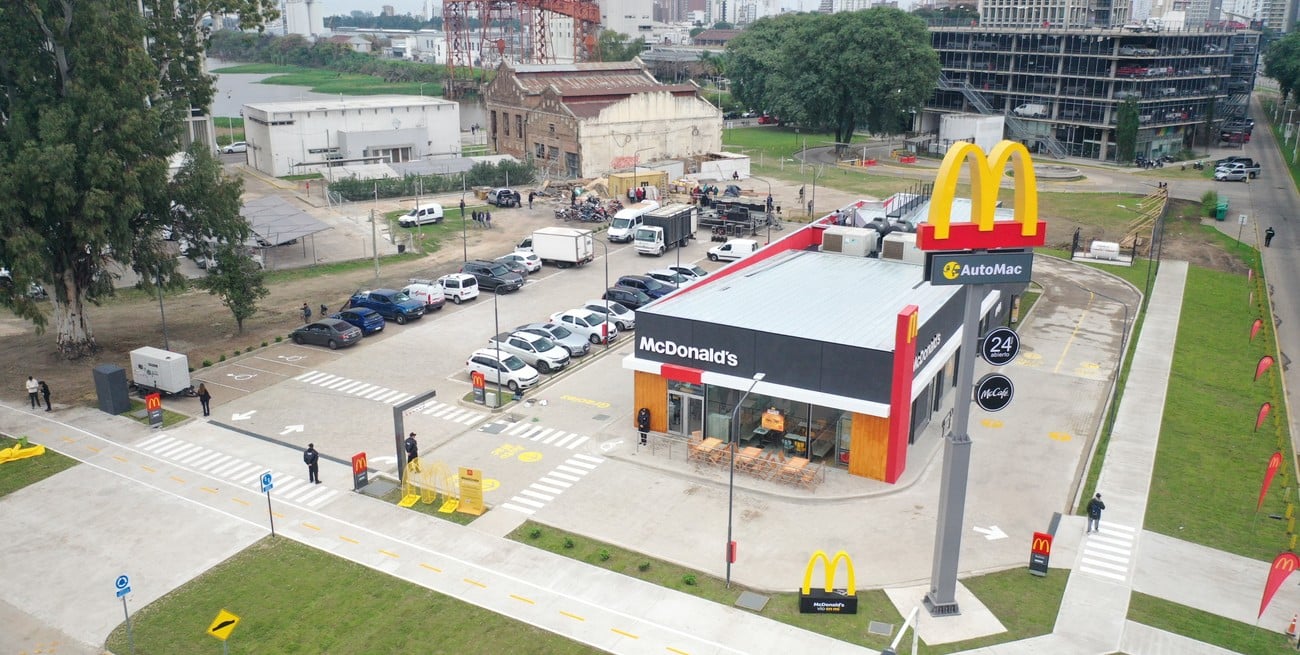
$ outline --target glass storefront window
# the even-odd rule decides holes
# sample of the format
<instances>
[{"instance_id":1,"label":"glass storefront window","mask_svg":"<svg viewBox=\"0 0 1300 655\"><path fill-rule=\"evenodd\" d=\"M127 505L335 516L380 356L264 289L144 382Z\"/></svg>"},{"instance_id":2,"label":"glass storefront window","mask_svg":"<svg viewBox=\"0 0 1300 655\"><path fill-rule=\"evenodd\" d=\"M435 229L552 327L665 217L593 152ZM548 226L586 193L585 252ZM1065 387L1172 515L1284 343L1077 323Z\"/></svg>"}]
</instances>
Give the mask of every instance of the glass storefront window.
<instances>
[{"instance_id":1,"label":"glass storefront window","mask_svg":"<svg viewBox=\"0 0 1300 655\"><path fill-rule=\"evenodd\" d=\"M849 457L851 442L852 413L847 412L843 412L837 424L837 432L838 448L837 463L842 466L847 467L849 463Z\"/></svg>"}]
</instances>

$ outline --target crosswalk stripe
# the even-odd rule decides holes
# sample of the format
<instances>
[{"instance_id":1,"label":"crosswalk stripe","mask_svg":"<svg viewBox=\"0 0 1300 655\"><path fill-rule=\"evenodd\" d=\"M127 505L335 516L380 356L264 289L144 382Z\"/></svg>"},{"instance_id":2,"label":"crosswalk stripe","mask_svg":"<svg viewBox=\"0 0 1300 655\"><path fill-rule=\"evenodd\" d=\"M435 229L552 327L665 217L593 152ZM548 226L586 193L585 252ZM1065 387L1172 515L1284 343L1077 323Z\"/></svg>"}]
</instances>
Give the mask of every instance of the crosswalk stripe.
<instances>
[{"instance_id":1,"label":"crosswalk stripe","mask_svg":"<svg viewBox=\"0 0 1300 655\"><path fill-rule=\"evenodd\" d=\"M344 378L331 374L327 374L323 376L315 379L309 383L315 386L326 386Z\"/></svg>"},{"instance_id":2,"label":"crosswalk stripe","mask_svg":"<svg viewBox=\"0 0 1300 655\"><path fill-rule=\"evenodd\" d=\"M529 515L534 514L534 510L517 506L508 502L501 505L502 508L508 509Z\"/></svg>"},{"instance_id":3,"label":"crosswalk stripe","mask_svg":"<svg viewBox=\"0 0 1300 655\"><path fill-rule=\"evenodd\" d=\"M265 467L260 467L255 465L254 467L247 472L242 474L238 481L242 484L251 484L259 482L262 474L266 472ZM272 471L273 482L277 476Z\"/></svg>"},{"instance_id":4,"label":"crosswalk stripe","mask_svg":"<svg viewBox=\"0 0 1300 655\"><path fill-rule=\"evenodd\" d=\"M294 380L299 381L303 381L310 377L314 376L319 375L319 372L315 370L311 370L303 373L293 378Z\"/></svg>"},{"instance_id":5,"label":"crosswalk stripe","mask_svg":"<svg viewBox=\"0 0 1300 655\"><path fill-rule=\"evenodd\" d=\"M437 409L433 411L432 416L435 418L442 418L446 414L453 410L454 408L452 405L441 404Z\"/></svg>"},{"instance_id":6,"label":"crosswalk stripe","mask_svg":"<svg viewBox=\"0 0 1300 655\"><path fill-rule=\"evenodd\" d=\"M162 457L171 458L173 454L189 446L189 444L185 442L176 440L157 450L152 454Z\"/></svg>"},{"instance_id":7,"label":"crosswalk stripe","mask_svg":"<svg viewBox=\"0 0 1300 655\"><path fill-rule=\"evenodd\" d=\"M1084 548L1085 552L1092 551L1111 552L1127 556L1131 554L1132 550L1128 547L1119 547L1102 544L1087 542Z\"/></svg>"},{"instance_id":8,"label":"crosswalk stripe","mask_svg":"<svg viewBox=\"0 0 1300 655\"><path fill-rule=\"evenodd\" d=\"M327 491L319 496L309 501L304 500L303 502L306 502L308 507L316 507L322 503L334 497L338 494L337 490L321 487Z\"/></svg>"},{"instance_id":9,"label":"crosswalk stripe","mask_svg":"<svg viewBox=\"0 0 1300 655\"><path fill-rule=\"evenodd\" d=\"M375 400L378 396L386 394L392 392L388 389L383 387L376 387L375 389L365 394L364 398L368 400Z\"/></svg>"},{"instance_id":10,"label":"crosswalk stripe","mask_svg":"<svg viewBox=\"0 0 1300 655\"><path fill-rule=\"evenodd\" d=\"M389 400L387 404L395 405L410 399L414 397L414 394L404 393L399 393L399 395Z\"/></svg>"},{"instance_id":11,"label":"crosswalk stripe","mask_svg":"<svg viewBox=\"0 0 1300 655\"><path fill-rule=\"evenodd\" d=\"M559 480L553 480L548 477L543 477L538 481L550 485L556 485L568 488L572 486L572 483Z\"/></svg>"},{"instance_id":12,"label":"crosswalk stripe","mask_svg":"<svg viewBox=\"0 0 1300 655\"><path fill-rule=\"evenodd\" d=\"M571 465L585 468L589 470L594 470L598 465L581 461L574 458L571 458L564 463Z\"/></svg>"},{"instance_id":13,"label":"crosswalk stripe","mask_svg":"<svg viewBox=\"0 0 1300 655\"><path fill-rule=\"evenodd\" d=\"M1086 554L1081 558L1081 562L1090 566L1098 567L1122 573L1126 573L1128 569L1128 565L1120 565L1100 560L1092 559Z\"/></svg>"},{"instance_id":14,"label":"crosswalk stripe","mask_svg":"<svg viewBox=\"0 0 1300 655\"><path fill-rule=\"evenodd\" d=\"M1119 575L1109 572L1090 568L1082 565L1079 570L1081 571L1120 581L1124 581L1127 579L1125 575Z\"/></svg>"},{"instance_id":15,"label":"crosswalk stripe","mask_svg":"<svg viewBox=\"0 0 1300 655\"><path fill-rule=\"evenodd\" d=\"M294 499L296 502L304 504L319 496L325 492L329 491L329 488L319 484L307 482L306 485L298 490L298 497Z\"/></svg>"},{"instance_id":16,"label":"crosswalk stripe","mask_svg":"<svg viewBox=\"0 0 1300 655\"><path fill-rule=\"evenodd\" d=\"M201 448L183 459L177 459L182 464L188 465L193 461L206 456L212 453L211 449Z\"/></svg>"},{"instance_id":17,"label":"crosswalk stripe","mask_svg":"<svg viewBox=\"0 0 1300 655\"><path fill-rule=\"evenodd\" d=\"M291 479L283 481L276 481L273 493L278 497L287 499L291 499L296 495L292 490L306 482L300 479Z\"/></svg>"},{"instance_id":18,"label":"crosswalk stripe","mask_svg":"<svg viewBox=\"0 0 1300 655\"><path fill-rule=\"evenodd\" d=\"M352 383L354 381L348 378L340 378L339 380L328 385L327 384L325 388L332 390L335 390Z\"/></svg>"},{"instance_id":19,"label":"crosswalk stripe","mask_svg":"<svg viewBox=\"0 0 1300 655\"><path fill-rule=\"evenodd\" d=\"M456 422L464 415L470 412L471 410L464 408L458 408L440 417L441 418L447 421Z\"/></svg>"},{"instance_id":20,"label":"crosswalk stripe","mask_svg":"<svg viewBox=\"0 0 1300 655\"><path fill-rule=\"evenodd\" d=\"M159 434L152 436L140 444L138 447L145 450L150 450L149 446L160 441L168 441L172 438L164 434Z\"/></svg>"},{"instance_id":21,"label":"crosswalk stripe","mask_svg":"<svg viewBox=\"0 0 1300 655\"><path fill-rule=\"evenodd\" d=\"M555 432L555 428L546 428L541 431L535 434L531 434L528 436L529 440L534 441L539 441L545 437L553 432Z\"/></svg>"},{"instance_id":22,"label":"crosswalk stripe","mask_svg":"<svg viewBox=\"0 0 1300 655\"><path fill-rule=\"evenodd\" d=\"M207 453L201 458L195 460L189 465L200 468L198 470L205 470L206 466L222 459L222 453L214 450Z\"/></svg>"},{"instance_id":23,"label":"crosswalk stripe","mask_svg":"<svg viewBox=\"0 0 1300 655\"><path fill-rule=\"evenodd\" d=\"M563 493L563 489L554 488L541 484L542 481L529 485L533 488L539 489L546 492L557 495Z\"/></svg>"},{"instance_id":24,"label":"crosswalk stripe","mask_svg":"<svg viewBox=\"0 0 1300 655\"><path fill-rule=\"evenodd\" d=\"M578 436L580 436L575 433L569 433L568 435L558 441L554 445L557 447L562 447L568 442Z\"/></svg>"},{"instance_id":25,"label":"crosswalk stripe","mask_svg":"<svg viewBox=\"0 0 1300 655\"><path fill-rule=\"evenodd\" d=\"M1085 557L1112 561L1127 565L1131 558L1127 556L1111 555L1106 553L1098 552L1085 548L1083 552Z\"/></svg>"},{"instance_id":26,"label":"crosswalk stripe","mask_svg":"<svg viewBox=\"0 0 1300 655\"><path fill-rule=\"evenodd\" d=\"M384 388L383 393L368 398L378 402L387 403L389 399L400 394L400 392Z\"/></svg>"},{"instance_id":27,"label":"crosswalk stripe","mask_svg":"<svg viewBox=\"0 0 1300 655\"><path fill-rule=\"evenodd\" d=\"M552 471L549 475L559 478L563 480L567 480L572 482L576 482L581 479L578 477L563 474L556 471Z\"/></svg>"},{"instance_id":28,"label":"crosswalk stripe","mask_svg":"<svg viewBox=\"0 0 1300 655\"><path fill-rule=\"evenodd\" d=\"M169 459L176 460L199 449L200 447L194 444L186 444L182 443L181 447L172 449L161 454Z\"/></svg>"},{"instance_id":29,"label":"crosswalk stripe","mask_svg":"<svg viewBox=\"0 0 1300 655\"><path fill-rule=\"evenodd\" d=\"M535 501L527 498L523 498L519 496L515 496L511 498L511 502L517 502L533 506L537 508L541 508L545 506L545 504L540 502Z\"/></svg>"},{"instance_id":30,"label":"crosswalk stripe","mask_svg":"<svg viewBox=\"0 0 1300 655\"><path fill-rule=\"evenodd\" d=\"M458 422L467 426L471 426L485 419L488 415L476 412L471 412L470 415L459 421Z\"/></svg>"},{"instance_id":31,"label":"crosswalk stripe","mask_svg":"<svg viewBox=\"0 0 1300 655\"><path fill-rule=\"evenodd\" d=\"M361 381L353 381L352 383L339 388L338 391L345 393L349 393L353 390L361 387L366 385L366 383Z\"/></svg>"},{"instance_id":32,"label":"crosswalk stripe","mask_svg":"<svg viewBox=\"0 0 1300 655\"><path fill-rule=\"evenodd\" d=\"M556 467L556 471L563 471L567 473L578 475L586 475L588 471L581 469L568 466L561 464Z\"/></svg>"},{"instance_id":33,"label":"crosswalk stripe","mask_svg":"<svg viewBox=\"0 0 1300 655\"><path fill-rule=\"evenodd\" d=\"M585 435L580 437L568 446L569 450L575 449L590 439Z\"/></svg>"},{"instance_id":34,"label":"crosswalk stripe","mask_svg":"<svg viewBox=\"0 0 1300 655\"><path fill-rule=\"evenodd\" d=\"M528 429L534 427L529 424L522 422L517 422L511 427L506 429L504 433L508 435L515 436Z\"/></svg>"},{"instance_id":35,"label":"crosswalk stripe","mask_svg":"<svg viewBox=\"0 0 1300 655\"><path fill-rule=\"evenodd\" d=\"M530 489L521 490L520 494L546 501L554 500L554 496L548 495L533 491Z\"/></svg>"},{"instance_id":36,"label":"crosswalk stripe","mask_svg":"<svg viewBox=\"0 0 1300 655\"><path fill-rule=\"evenodd\" d=\"M550 444L556 440L560 435L565 433L562 431L558 431L553 434L541 442L544 444Z\"/></svg>"},{"instance_id":37,"label":"crosswalk stripe","mask_svg":"<svg viewBox=\"0 0 1300 655\"><path fill-rule=\"evenodd\" d=\"M581 459L592 463L599 464L607 461L603 458L582 454L576 454L571 457L578 459Z\"/></svg>"},{"instance_id":38,"label":"crosswalk stripe","mask_svg":"<svg viewBox=\"0 0 1300 655\"><path fill-rule=\"evenodd\" d=\"M179 443L179 441L169 436L162 436L162 438L156 442L142 448L147 452L153 452L165 448L170 444Z\"/></svg>"},{"instance_id":39,"label":"crosswalk stripe","mask_svg":"<svg viewBox=\"0 0 1300 655\"><path fill-rule=\"evenodd\" d=\"M246 463L237 458L232 458L230 461L217 467L210 472L214 475L223 476L230 471L241 465Z\"/></svg>"},{"instance_id":40,"label":"crosswalk stripe","mask_svg":"<svg viewBox=\"0 0 1300 655\"><path fill-rule=\"evenodd\" d=\"M1120 524L1109 523L1101 530L1101 534L1104 534L1112 529L1118 530L1132 534L1136 532L1136 529L1132 527Z\"/></svg>"},{"instance_id":41,"label":"crosswalk stripe","mask_svg":"<svg viewBox=\"0 0 1300 655\"><path fill-rule=\"evenodd\" d=\"M211 468L225 463L232 457L229 455L221 455L221 456L210 461L200 467L200 471L206 471Z\"/></svg>"},{"instance_id":42,"label":"crosswalk stripe","mask_svg":"<svg viewBox=\"0 0 1300 655\"><path fill-rule=\"evenodd\" d=\"M348 392L349 395L360 395L368 392L376 388L376 385L367 383Z\"/></svg>"}]
</instances>

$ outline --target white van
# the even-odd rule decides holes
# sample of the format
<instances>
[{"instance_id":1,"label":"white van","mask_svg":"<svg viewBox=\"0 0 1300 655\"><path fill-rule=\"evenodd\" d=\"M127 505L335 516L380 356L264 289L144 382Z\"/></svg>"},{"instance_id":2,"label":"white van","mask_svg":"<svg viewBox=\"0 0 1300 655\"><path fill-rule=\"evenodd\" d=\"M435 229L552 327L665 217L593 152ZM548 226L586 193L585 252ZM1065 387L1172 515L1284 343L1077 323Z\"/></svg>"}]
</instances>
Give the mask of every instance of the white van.
<instances>
[{"instance_id":1,"label":"white van","mask_svg":"<svg viewBox=\"0 0 1300 655\"><path fill-rule=\"evenodd\" d=\"M442 286L434 280L413 278L409 280L409 284L401 290L413 299L424 303L427 312L441 309L445 303L445 295Z\"/></svg>"},{"instance_id":2,"label":"white van","mask_svg":"<svg viewBox=\"0 0 1300 655\"><path fill-rule=\"evenodd\" d=\"M479 291L477 280L474 276L466 273L454 273L440 277L437 281L437 285L441 287L446 298L457 304L467 300L471 300L478 297Z\"/></svg>"},{"instance_id":3,"label":"white van","mask_svg":"<svg viewBox=\"0 0 1300 655\"><path fill-rule=\"evenodd\" d=\"M616 212L611 222L607 235L608 241L617 243L632 241L635 230L642 224L644 215L654 209L659 208L659 203L652 200L646 200L639 203L628 206Z\"/></svg>"},{"instance_id":4,"label":"white van","mask_svg":"<svg viewBox=\"0 0 1300 655\"><path fill-rule=\"evenodd\" d=\"M1020 105L1013 109L1013 114L1021 117L1044 118L1048 117L1048 109L1046 105L1042 104L1035 104L1032 103Z\"/></svg>"},{"instance_id":5,"label":"white van","mask_svg":"<svg viewBox=\"0 0 1300 655\"><path fill-rule=\"evenodd\" d=\"M412 227L417 225L433 223L438 223L443 220L444 214L442 206L437 203L421 203L406 214L399 218L399 226L404 227Z\"/></svg>"},{"instance_id":6,"label":"white van","mask_svg":"<svg viewBox=\"0 0 1300 655\"><path fill-rule=\"evenodd\" d=\"M723 244L709 249L708 254L708 259L712 261L726 260L730 261L740 259L753 253L758 249L758 245L757 241L749 239L731 239Z\"/></svg>"}]
</instances>

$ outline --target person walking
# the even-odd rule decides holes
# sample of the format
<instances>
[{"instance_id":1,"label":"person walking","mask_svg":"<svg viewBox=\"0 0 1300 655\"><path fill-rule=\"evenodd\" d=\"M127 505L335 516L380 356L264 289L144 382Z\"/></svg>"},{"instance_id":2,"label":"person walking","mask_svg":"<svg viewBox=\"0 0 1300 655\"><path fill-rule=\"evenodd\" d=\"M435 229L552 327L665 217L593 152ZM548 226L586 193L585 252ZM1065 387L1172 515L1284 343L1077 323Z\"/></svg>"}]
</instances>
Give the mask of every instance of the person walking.
<instances>
[{"instance_id":1,"label":"person walking","mask_svg":"<svg viewBox=\"0 0 1300 655\"><path fill-rule=\"evenodd\" d=\"M463 221L465 209L466 206L463 197L459 202L460 215Z\"/></svg>"},{"instance_id":2,"label":"person walking","mask_svg":"<svg viewBox=\"0 0 1300 655\"><path fill-rule=\"evenodd\" d=\"M29 398L31 409L37 409L39 405L38 395L39 389L39 383L33 378L35 377L29 375L25 385Z\"/></svg>"},{"instance_id":3,"label":"person walking","mask_svg":"<svg viewBox=\"0 0 1300 655\"><path fill-rule=\"evenodd\" d=\"M491 211L485 212L484 221L486 229L491 229Z\"/></svg>"},{"instance_id":4,"label":"person walking","mask_svg":"<svg viewBox=\"0 0 1300 655\"><path fill-rule=\"evenodd\" d=\"M312 310L305 301L300 309L301 313L304 323L305 324L310 323L312 314Z\"/></svg>"},{"instance_id":5,"label":"person walking","mask_svg":"<svg viewBox=\"0 0 1300 655\"><path fill-rule=\"evenodd\" d=\"M528 206L530 210L533 209L533 204L535 196L535 192L530 191L528 197Z\"/></svg>"},{"instance_id":6,"label":"person walking","mask_svg":"<svg viewBox=\"0 0 1300 655\"><path fill-rule=\"evenodd\" d=\"M413 472L420 472L418 461L418 445L415 432L410 432L404 443L407 460L408 469Z\"/></svg>"},{"instance_id":7,"label":"person walking","mask_svg":"<svg viewBox=\"0 0 1300 655\"><path fill-rule=\"evenodd\" d=\"M52 407L50 401L50 389L47 383L43 379L39 383L39 389L44 401L46 407L45 411L52 411Z\"/></svg>"},{"instance_id":8,"label":"person walking","mask_svg":"<svg viewBox=\"0 0 1300 655\"><path fill-rule=\"evenodd\" d=\"M1102 512L1105 508L1105 504L1102 502L1100 493L1096 493L1093 499L1090 500L1087 506L1088 524L1087 532L1099 532L1099 525Z\"/></svg>"},{"instance_id":9,"label":"person walking","mask_svg":"<svg viewBox=\"0 0 1300 655\"><path fill-rule=\"evenodd\" d=\"M309 443L307 448L304 452L303 459L308 468L309 479L309 483L319 484L318 464L319 456L318 452L314 448L314 444Z\"/></svg>"},{"instance_id":10,"label":"person walking","mask_svg":"<svg viewBox=\"0 0 1300 655\"><path fill-rule=\"evenodd\" d=\"M1270 247L1272 240L1276 234L1274 228L1271 226L1266 229L1264 236L1264 243L1265 247Z\"/></svg>"},{"instance_id":11,"label":"person walking","mask_svg":"<svg viewBox=\"0 0 1300 655\"><path fill-rule=\"evenodd\" d=\"M210 405L211 395L204 383L201 382L197 390L197 395L200 401L203 413L203 416L210 416Z\"/></svg>"},{"instance_id":12,"label":"person walking","mask_svg":"<svg viewBox=\"0 0 1300 655\"><path fill-rule=\"evenodd\" d=\"M326 304L321 304L319 308L320 312L320 316L323 318L327 317L328 313L328 308Z\"/></svg>"}]
</instances>

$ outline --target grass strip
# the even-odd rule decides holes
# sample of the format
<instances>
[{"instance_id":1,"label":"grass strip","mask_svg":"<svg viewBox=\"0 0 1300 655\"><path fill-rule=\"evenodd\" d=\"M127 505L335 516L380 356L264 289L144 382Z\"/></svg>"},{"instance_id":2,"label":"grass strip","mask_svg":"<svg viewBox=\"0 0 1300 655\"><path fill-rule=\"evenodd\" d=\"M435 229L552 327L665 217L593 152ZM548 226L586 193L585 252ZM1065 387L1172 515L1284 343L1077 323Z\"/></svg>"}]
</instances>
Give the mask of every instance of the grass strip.
<instances>
[{"instance_id":1,"label":"grass strip","mask_svg":"<svg viewBox=\"0 0 1300 655\"><path fill-rule=\"evenodd\" d=\"M1145 594L1132 592L1127 619L1132 621L1211 644L1238 653L1279 653L1294 650L1285 635Z\"/></svg>"},{"instance_id":2,"label":"grass strip","mask_svg":"<svg viewBox=\"0 0 1300 655\"><path fill-rule=\"evenodd\" d=\"M44 441L34 440L28 437L30 445L39 444L47 446L45 454L0 464L0 497L2 497L52 476L77 464L77 461L53 450ZM18 443L18 439L5 435L0 435L0 449L10 448Z\"/></svg>"}]
</instances>

